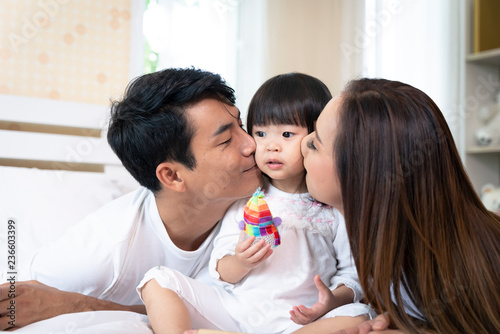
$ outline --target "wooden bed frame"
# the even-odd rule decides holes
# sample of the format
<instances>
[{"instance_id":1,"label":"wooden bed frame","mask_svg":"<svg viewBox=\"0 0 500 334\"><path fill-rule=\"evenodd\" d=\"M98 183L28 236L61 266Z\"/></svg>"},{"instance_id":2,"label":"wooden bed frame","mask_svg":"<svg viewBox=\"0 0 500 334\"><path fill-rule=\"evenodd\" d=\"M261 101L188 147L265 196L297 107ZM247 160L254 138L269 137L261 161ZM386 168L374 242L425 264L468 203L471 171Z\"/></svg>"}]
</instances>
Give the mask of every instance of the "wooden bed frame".
<instances>
[{"instance_id":1,"label":"wooden bed frame","mask_svg":"<svg viewBox=\"0 0 500 334\"><path fill-rule=\"evenodd\" d=\"M0 139L0 165L19 167L35 167L43 169L103 172L122 169L121 163L112 151L105 138L109 115L109 107L62 101L56 101L34 98L4 95L0 95Z\"/></svg>"}]
</instances>

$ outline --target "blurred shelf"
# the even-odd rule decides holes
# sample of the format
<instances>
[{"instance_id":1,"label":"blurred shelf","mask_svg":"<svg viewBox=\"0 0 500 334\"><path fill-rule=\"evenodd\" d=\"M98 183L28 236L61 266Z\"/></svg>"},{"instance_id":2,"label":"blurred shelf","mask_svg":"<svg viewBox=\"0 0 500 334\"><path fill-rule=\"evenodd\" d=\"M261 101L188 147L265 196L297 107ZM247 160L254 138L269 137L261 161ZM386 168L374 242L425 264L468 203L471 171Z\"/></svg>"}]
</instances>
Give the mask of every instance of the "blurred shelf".
<instances>
[{"instance_id":1,"label":"blurred shelf","mask_svg":"<svg viewBox=\"0 0 500 334\"><path fill-rule=\"evenodd\" d=\"M500 48L496 48L498 49L494 49L470 54L466 56L466 61L470 63L472 63L494 65L500 66Z\"/></svg>"},{"instance_id":2,"label":"blurred shelf","mask_svg":"<svg viewBox=\"0 0 500 334\"><path fill-rule=\"evenodd\" d=\"M476 147L471 147L467 148L466 153L469 154L476 154L495 153L500 153L500 146L496 146L486 147L474 146Z\"/></svg>"}]
</instances>

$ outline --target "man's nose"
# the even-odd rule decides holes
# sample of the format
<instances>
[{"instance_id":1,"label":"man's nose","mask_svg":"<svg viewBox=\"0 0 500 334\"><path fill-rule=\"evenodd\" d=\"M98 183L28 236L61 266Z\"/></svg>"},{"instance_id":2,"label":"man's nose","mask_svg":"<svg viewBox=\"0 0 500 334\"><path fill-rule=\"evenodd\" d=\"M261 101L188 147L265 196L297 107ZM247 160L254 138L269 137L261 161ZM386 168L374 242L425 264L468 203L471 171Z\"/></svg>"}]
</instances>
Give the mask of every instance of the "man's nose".
<instances>
[{"instance_id":1,"label":"man's nose","mask_svg":"<svg viewBox=\"0 0 500 334\"><path fill-rule=\"evenodd\" d=\"M249 156L255 153L256 147L256 143L253 137L248 134L249 133L244 132L243 138L242 153L245 156Z\"/></svg>"}]
</instances>

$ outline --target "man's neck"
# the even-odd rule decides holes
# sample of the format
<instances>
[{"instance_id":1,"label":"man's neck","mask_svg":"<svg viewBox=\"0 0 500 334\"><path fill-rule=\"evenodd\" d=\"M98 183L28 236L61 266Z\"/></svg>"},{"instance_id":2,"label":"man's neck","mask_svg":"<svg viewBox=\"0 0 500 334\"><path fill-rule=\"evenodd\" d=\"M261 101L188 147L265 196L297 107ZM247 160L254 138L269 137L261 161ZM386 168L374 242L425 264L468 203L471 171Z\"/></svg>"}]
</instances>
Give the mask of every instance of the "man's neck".
<instances>
[{"instance_id":1,"label":"man's neck","mask_svg":"<svg viewBox=\"0 0 500 334\"><path fill-rule=\"evenodd\" d=\"M155 195L155 198L159 214L172 242L179 248L188 251L193 251L199 248L206 239L217 224L218 221L222 218L228 207L232 204L230 200L208 201L197 203L196 199L184 193L171 193L161 192Z\"/></svg>"}]
</instances>

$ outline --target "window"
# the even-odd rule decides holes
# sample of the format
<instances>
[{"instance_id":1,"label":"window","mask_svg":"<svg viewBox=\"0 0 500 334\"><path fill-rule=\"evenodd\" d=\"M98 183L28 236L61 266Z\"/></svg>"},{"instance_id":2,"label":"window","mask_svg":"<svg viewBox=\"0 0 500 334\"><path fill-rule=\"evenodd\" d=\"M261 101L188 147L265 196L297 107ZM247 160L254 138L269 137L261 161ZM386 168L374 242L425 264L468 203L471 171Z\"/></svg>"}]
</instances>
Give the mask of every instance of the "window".
<instances>
[{"instance_id":1,"label":"window","mask_svg":"<svg viewBox=\"0 0 500 334\"><path fill-rule=\"evenodd\" d=\"M236 81L237 37L237 22L238 0L147 0L143 20L143 31L146 40L145 53L145 71L150 72L169 67L194 67L220 74L233 88Z\"/></svg>"}]
</instances>

